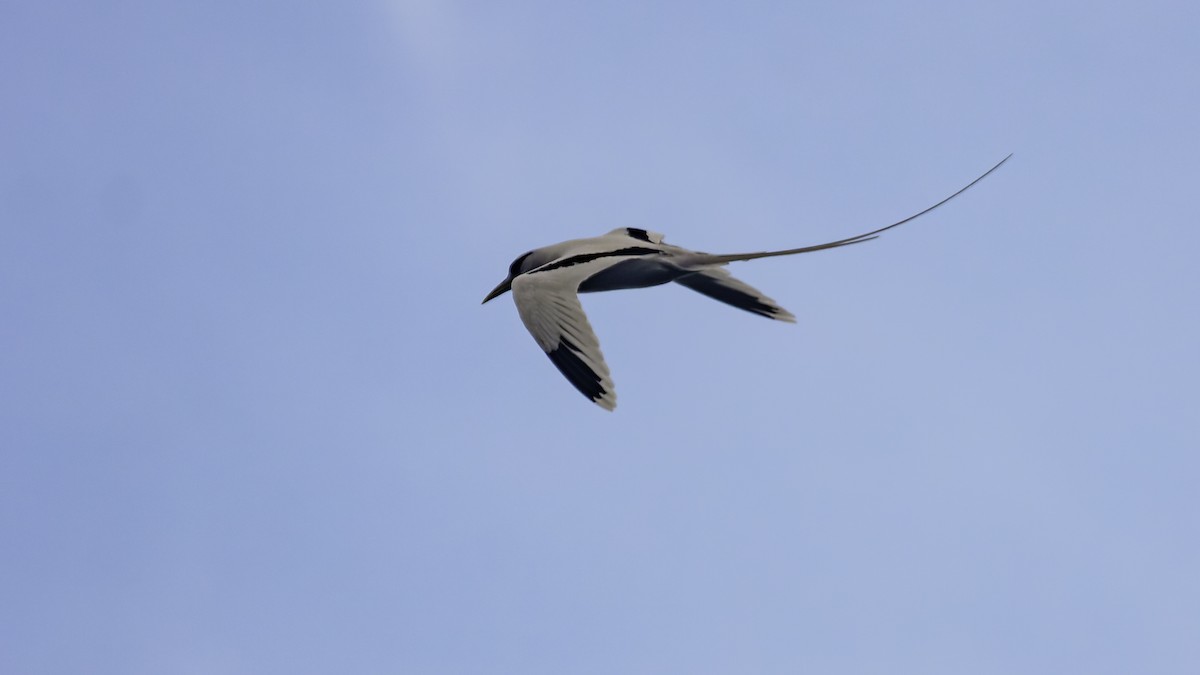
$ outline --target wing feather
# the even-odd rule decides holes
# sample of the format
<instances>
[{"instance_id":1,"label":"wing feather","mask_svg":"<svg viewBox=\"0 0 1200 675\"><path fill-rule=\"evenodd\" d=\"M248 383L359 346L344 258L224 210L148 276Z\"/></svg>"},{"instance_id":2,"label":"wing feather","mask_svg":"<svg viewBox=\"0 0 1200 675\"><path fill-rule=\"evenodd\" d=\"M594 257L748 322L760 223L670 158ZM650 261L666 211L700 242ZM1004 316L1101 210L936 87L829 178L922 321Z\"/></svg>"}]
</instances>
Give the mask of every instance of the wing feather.
<instances>
[{"instance_id":1,"label":"wing feather","mask_svg":"<svg viewBox=\"0 0 1200 675\"><path fill-rule=\"evenodd\" d=\"M665 236L661 233L650 231L640 228L621 227L610 231L607 235L620 235L627 236L642 241L655 244L662 244Z\"/></svg>"},{"instance_id":2,"label":"wing feather","mask_svg":"<svg viewBox=\"0 0 1200 675\"><path fill-rule=\"evenodd\" d=\"M512 292L520 317L535 340L562 374L583 394L598 405L610 411L616 407L616 396L610 374L602 354L598 340L584 312L577 294L579 274L569 273L569 267L543 273L521 275L512 282Z\"/></svg>"},{"instance_id":3,"label":"wing feather","mask_svg":"<svg viewBox=\"0 0 1200 675\"><path fill-rule=\"evenodd\" d=\"M729 305L769 318L787 322L796 322L795 316L780 306L772 299L753 287L735 278L724 268L714 267L674 280L679 284Z\"/></svg>"}]
</instances>

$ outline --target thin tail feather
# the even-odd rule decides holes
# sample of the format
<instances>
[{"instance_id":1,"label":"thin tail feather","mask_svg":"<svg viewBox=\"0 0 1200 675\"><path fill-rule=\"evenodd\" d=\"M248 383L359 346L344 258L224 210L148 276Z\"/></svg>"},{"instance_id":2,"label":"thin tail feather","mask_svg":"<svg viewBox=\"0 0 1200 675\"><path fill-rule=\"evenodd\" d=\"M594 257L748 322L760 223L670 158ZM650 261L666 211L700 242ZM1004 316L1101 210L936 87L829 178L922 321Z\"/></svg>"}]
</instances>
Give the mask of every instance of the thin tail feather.
<instances>
[{"instance_id":1,"label":"thin tail feather","mask_svg":"<svg viewBox=\"0 0 1200 675\"><path fill-rule=\"evenodd\" d=\"M1002 160L968 184L937 203L915 214L886 226L866 233L843 239L818 245L775 251L724 255L698 253L693 261L690 255L686 262L692 264L721 264L770 257L792 255L829 249L865 242L877 238L881 233L911 221L930 212L947 203L973 186L992 173L1012 157L1011 153Z\"/></svg>"}]
</instances>

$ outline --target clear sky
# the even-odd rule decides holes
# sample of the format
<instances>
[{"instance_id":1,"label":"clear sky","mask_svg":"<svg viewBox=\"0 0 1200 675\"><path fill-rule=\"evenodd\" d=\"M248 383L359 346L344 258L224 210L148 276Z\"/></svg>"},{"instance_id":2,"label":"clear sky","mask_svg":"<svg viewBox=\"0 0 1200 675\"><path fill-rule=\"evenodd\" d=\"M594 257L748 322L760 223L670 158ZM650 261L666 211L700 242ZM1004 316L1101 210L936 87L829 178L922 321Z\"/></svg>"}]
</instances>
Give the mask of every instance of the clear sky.
<instances>
[{"instance_id":1,"label":"clear sky","mask_svg":"<svg viewBox=\"0 0 1200 675\"><path fill-rule=\"evenodd\" d=\"M16 674L509 673L897 673L932 674L1195 673L1200 665L1200 329L1196 187L1200 182L1200 5L1194 2L329 2L128 2L4 2L0 20L0 672ZM665 232L669 242L716 253L794 247L853 235L911 214L952 192L1012 151L1008 165L944 208L860 247L733 265L733 271L798 315L797 326L767 321L673 286L584 297L620 394L615 414L588 403L566 383L525 331L509 298L479 306L515 257L530 248L630 225Z\"/></svg>"}]
</instances>

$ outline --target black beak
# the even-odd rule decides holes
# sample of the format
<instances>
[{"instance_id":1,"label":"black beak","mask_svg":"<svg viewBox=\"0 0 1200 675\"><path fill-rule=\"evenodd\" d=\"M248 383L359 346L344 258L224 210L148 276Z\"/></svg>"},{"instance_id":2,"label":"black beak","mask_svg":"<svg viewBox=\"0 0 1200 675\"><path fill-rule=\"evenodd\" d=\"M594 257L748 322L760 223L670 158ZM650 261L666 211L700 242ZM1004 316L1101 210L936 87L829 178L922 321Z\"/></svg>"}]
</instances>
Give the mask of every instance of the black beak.
<instances>
[{"instance_id":1,"label":"black beak","mask_svg":"<svg viewBox=\"0 0 1200 675\"><path fill-rule=\"evenodd\" d=\"M494 289L486 296L481 304L485 304L496 297L510 290L512 281L511 279L505 279Z\"/></svg>"}]
</instances>

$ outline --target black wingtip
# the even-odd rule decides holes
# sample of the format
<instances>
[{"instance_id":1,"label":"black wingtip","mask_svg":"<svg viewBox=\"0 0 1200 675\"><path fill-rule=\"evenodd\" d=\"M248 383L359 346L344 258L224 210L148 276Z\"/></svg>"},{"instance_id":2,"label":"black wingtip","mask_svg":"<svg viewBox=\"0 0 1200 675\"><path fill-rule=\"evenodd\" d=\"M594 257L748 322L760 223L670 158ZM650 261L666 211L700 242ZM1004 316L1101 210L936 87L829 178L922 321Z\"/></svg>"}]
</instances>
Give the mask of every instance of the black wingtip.
<instances>
[{"instance_id":1,"label":"black wingtip","mask_svg":"<svg viewBox=\"0 0 1200 675\"><path fill-rule=\"evenodd\" d=\"M558 347L545 353L569 382L580 392L594 402L599 402L608 392L601 384L602 378L579 357L581 350L575 345L564 337L560 339Z\"/></svg>"},{"instance_id":2,"label":"black wingtip","mask_svg":"<svg viewBox=\"0 0 1200 675\"><path fill-rule=\"evenodd\" d=\"M724 284L721 279L703 274L692 274L675 280L678 284L716 300L751 313L768 318L775 318L780 312L787 313L766 299L736 288Z\"/></svg>"}]
</instances>

